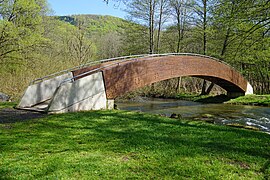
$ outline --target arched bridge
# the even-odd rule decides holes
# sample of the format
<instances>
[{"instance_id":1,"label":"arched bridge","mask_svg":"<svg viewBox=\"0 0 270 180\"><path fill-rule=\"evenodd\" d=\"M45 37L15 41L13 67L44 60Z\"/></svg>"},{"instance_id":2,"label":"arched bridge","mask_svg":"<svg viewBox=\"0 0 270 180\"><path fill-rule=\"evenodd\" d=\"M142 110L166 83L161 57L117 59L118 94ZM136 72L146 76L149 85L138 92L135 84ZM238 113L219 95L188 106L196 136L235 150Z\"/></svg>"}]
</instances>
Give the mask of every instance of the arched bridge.
<instances>
[{"instance_id":1,"label":"arched bridge","mask_svg":"<svg viewBox=\"0 0 270 180\"><path fill-rule=\"evenodd\" d=\"M55 74L35 80L27 89L18 107L24 109L33 109L51 112L63 112L83 110L112 108L114 99L119 96L136 89L150 84L156 82L182 76L187 76L198 77L212 82L218 85L227 91L228 95L232 96L236 96L248 94L252 94L253 90L249 83L245 80L243 76L230 66L212 57L194 54L167 54L130 56L105 60L80 66L66 71L60 72L61 75ZM51 76L57 76L52 79Z\"/></svg>"}]
</instances>

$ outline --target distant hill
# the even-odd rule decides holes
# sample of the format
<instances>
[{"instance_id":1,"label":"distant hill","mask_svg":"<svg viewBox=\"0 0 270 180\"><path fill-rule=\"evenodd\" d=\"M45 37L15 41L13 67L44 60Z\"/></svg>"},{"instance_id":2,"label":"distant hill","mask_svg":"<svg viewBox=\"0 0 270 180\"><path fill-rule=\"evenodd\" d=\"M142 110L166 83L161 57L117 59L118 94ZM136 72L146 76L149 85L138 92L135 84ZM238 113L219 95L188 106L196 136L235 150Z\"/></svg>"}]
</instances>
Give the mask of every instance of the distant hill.
<instances>
[{"instance_id":1,"label":"distant hill","mask_svg":"<svg viewBox=\"0 0 270 180\"><path fill-rule=\"evenodd\" d=\"M80 18L84 19L85 22L90 32L100 34L105 34L109 32L117 32L121 33L122 32L129 26L133 24L133 23L123 19L116 17L105 15L106 16L100 15L73 15L69 16L59 16L60 21L64 21L76 26L77 22L77 19Z\"/></svg>"}]
</instances>

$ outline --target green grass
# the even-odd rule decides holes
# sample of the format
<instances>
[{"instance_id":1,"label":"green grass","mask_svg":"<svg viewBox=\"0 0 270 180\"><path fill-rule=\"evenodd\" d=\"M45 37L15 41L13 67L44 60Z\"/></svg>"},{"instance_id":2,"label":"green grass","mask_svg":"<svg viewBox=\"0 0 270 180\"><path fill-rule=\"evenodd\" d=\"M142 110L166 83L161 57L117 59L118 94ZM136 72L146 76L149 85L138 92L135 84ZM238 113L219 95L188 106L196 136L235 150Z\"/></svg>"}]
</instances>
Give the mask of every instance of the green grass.
<instances>
[{"instance_id":1,"label":"green grass","mask_svg":"<svg viewBox=\"0 0 270 180\"><path fill-rule=\"evenodd\" d=\"M12 108L18 103L14 102L0 102L0 109L7 108Z\"/></svg>"},{"instance_id":2,"label":"green grass","mask_svg":"<svg viewBox=\"0 0 270 180\"><path fill-rule=\"evenodd\" d=\"M239 104L252 105L269 106L270 106L270 95L245 95L247 96L242 96L235 99L232 99L226 103L235 104Z\"/></svg>"},{"instance_id":3,"label":"green grass","mask_svg":"<svg viewBox=\"0 0 270 180\"><path fill-rule=\"evenodd\" d=\"M270 155L270 136L264 133L202 123L171 119L158 116L133 112L119 111L94 111L90 112L71 113L56 115L50 115L44 118L9 124L0 124L0 179L266 179L270 177L270 169L269 165Z\"/></svg>"},{"instance_id":4,"label":"green grass","mask_svg":"<svg viewBox=\"0 0 270 180\"><path fill-rule=\"evenodd\" d=\"M201 98L208 97L210 96L205 95L201 96L198 94L192 94L184 93L180 93L176 95L176 97L173 96L172 98L180 99L184 100L195 101Z\"/></svg>"}]
</instances>

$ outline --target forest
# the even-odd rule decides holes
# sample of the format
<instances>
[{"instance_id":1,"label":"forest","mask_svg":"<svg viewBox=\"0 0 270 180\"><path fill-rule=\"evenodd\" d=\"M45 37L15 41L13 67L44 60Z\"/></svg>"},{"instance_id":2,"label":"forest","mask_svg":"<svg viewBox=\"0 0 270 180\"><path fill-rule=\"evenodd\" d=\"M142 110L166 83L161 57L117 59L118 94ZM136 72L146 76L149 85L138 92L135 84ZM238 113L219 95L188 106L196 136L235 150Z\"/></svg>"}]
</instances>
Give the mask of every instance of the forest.
<instances>
[{"instance_id":1,"label":"forest","mask_svg":"<svg viewBox=\"0 0 270 180\"><path fill-rule=\"evenodd\" d=\"M243 74L253 87L256 94L270 94L270 0L141 0L102 0L106 3L122 4L127 14L126 20L111 16L89 15L78 14L67 16L55 16L46 0L0 0L0 80L1 84L0 91L9 95L15 100L20 97L24 90L31 81L42 76L79 65L91 61L127 55L169 53L196 53L215 57L231 65ZM178 78L153 85L157 92L166 90L170 91L174 90L178 93L193 91L204 93L209 93L210 83L199 79L183 78Z\"/></svg>"}]
</instances>

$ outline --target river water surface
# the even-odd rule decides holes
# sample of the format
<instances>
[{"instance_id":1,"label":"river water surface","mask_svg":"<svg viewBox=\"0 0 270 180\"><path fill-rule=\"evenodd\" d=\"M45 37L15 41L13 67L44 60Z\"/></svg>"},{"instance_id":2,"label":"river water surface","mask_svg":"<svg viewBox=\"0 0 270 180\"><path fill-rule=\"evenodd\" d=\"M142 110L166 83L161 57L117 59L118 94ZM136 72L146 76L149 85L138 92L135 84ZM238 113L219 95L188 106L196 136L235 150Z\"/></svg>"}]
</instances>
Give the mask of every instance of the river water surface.
<instances>
[{"instance_id":1,"label":"river water surface","mask_svg":"<svg viewBox=\"0 0 270 180\"><path fill-rule=\"evenodd\" d=\"M270 108L268 107L251 106L241 105L219 104L205 104L197 102L169 99L147 98L142 98L137 101L120 101L115 103L119 109L124 110L137 111L150 113L155 114L161 114L165 115L169 117L172 113L179 114L184 118L189 119L199 119L212 120L216 124L240 124L244 126L251 126L257 128L270 134Z\"/></svg>"}]
</instances>

